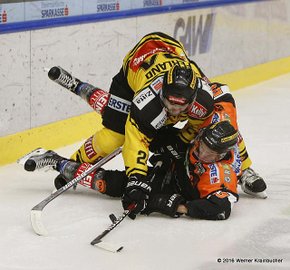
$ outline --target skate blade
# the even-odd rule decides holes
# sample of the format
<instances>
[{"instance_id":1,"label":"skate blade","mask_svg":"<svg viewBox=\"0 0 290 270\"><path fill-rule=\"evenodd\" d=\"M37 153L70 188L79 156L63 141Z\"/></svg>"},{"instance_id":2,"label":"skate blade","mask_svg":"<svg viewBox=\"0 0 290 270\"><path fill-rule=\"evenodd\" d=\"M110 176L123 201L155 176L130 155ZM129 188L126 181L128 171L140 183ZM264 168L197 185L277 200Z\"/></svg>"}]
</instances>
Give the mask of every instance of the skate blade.
<instances>
[{"instance_id":1,"label":"skate blade","mask_svg":"<svg viewBox=\"0 0 290 270\"><path fill-rule=\"evenodd\" d=\"M248 190L243 192L245 192L245 193L252 196L256 198L262 199L266 199L268 197L266 191L260 192L254 193L256 192L252 192Z\"/></svg>"},{"instance_id":2,"label":"skate blade","mask_svg":"<svg viewBox=\"0 0 290 270\"><path fill-rule=\"evenodd\" d=\"M17 163L24 166L25 163L30 157L40 155L46 152L48 150L46 150L42 148L38 148L25 155L17 160Z\"/></svg>"}]
</instances>

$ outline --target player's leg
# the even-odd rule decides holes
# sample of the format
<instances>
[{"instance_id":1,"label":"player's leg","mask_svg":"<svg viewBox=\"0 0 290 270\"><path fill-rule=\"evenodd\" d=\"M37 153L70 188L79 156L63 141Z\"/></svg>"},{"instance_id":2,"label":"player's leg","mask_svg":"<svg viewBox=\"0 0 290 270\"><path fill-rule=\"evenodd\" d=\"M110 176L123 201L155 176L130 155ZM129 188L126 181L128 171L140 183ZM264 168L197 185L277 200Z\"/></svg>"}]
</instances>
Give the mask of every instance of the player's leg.
<instances>
[{"instance_id":1,"label":"player's leg","mask_svg":"<svg viewBox=\"0 0 290 270\"><path fill-rule=\"evenodd\" d=\"M248 154L245 144L244 140L242 139L239 143L239 149L242 162L242 174L239 178L239 183L241 186L242 190L246 193L255 197L262 198L267 198L266 190L267 186L263 178L256 172L251 168L252 162Z\"/></svg>"},{"instance_id":2,"label":"player's leg","mask_svg":"<svg viewBox=\"0 0 290 270\"><path fill-rule=\"evenodd\" d=\"M84 82L73 76L68 72L59 66L55 66L50 69L48 75L50 79L59 84L73 93L79 96L83 99L97 112L101 114L108 102L109 98L109 93L103 90L88 83Z\"/></svg>"},{"instance_id":3,"label":"player's leg","mask_svg":"<svg viewBox=\"0 0 290 270\"><path fill-rule=\"evenodd\" d=\"M117 148L123 145L124 141L124 135L104 127L98 131L92 136L86 140L82 146L71 156L71 159L80 163L87 162L93 164L105 156L113 151Z\"/></svg>"},{"instance_id":4,"label":"player's leg","mask_svg":"<svg viewBox=\"0 0 290 270\"><path fill-rule=\"evenodd\" d=\"M24 165L25 170L30 171L34 171L39 169L48 168L52 168L60 173L61 178L64 182L55 181L55 185L57 189L58 189L65 185L69 181L77 177L90 168L92 165L88 163L79 163L65 158L50 150L47 151L37 152L31 154L25 162ZM124 171L119 171L105 170L101 168L89 174L83 179L78 183L91 189L99 191L101 193L106 194L113 197L121 197L124 191L127 181L127 177Z\"/></svg>"},{"instance_id":5,"label":"player's leg","mask_svg":"<svg viewBox=\"0 0 290 270\"><path fill-rule=\"evenodd\" d=\"M78 183L86 187L100 192L101 193L114 197L122 197L125 187L127 183L127 177L125 171L109 170L100 169L96 171L91 173ZM76 177L77 177L90 168L92 165L88 163L78 163L73 161L69 161L58 169L64 179L71 180ZM58 188L56 181L55 183L56 188Z\"/></svg>"}]
</instances>

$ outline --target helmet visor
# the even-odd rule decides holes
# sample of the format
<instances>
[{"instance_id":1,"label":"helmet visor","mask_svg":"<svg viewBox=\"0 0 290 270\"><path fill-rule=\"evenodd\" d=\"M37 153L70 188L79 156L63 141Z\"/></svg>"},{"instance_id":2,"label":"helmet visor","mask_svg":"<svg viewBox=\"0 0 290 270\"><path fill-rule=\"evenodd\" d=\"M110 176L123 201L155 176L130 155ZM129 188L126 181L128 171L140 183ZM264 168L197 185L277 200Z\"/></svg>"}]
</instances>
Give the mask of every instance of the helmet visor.
<instances>
[{"instance_id":1,"label":"helmet visor","mask_svg":"<svg viewBox=\"0 0 290 270\"><path fill-rule=\"evenodd\" d=\"M163 97L162 100L163 103L169 115L174 116L176 116L184 112L188 109L189 105L189 103L184 103L182 104L176 103L172 101L168 100L168 99Z\"/></svg>"},{"instance_id":2,"label":"helmet visor","mask_svg":"<svg viewBox=\"0 0 290 270\"><path fill-rule=\"evenodd\" d=\"M205 163L213 163L219 161L225 157L228 152L228 151L221 153L215 151L209 148L204 142L200 140L196 140L197 145L198 144L195 148L194 153L196 155L200 162Z\"/></svg>"}]
</instances>

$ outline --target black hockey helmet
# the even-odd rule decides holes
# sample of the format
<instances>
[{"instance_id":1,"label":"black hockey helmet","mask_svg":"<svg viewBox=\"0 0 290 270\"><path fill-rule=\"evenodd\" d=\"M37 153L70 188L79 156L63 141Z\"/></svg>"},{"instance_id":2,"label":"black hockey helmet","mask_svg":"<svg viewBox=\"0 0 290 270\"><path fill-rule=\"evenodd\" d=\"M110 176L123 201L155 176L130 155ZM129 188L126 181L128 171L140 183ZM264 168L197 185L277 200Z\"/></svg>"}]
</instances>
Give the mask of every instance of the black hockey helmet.
<instances>
[{"instance_id":1,"label":"black hockey helmet","mask_svg":"<svg viewBox=\"0 0 290 270\"><path fill-rule=\"evenodd\" d=\"M180 67L178 64L165 73L163 82L162 93L162 97L167 99L170 102L182 105L189 103L189 104L193 102L195 98L197 91L197 78L195 72L189 67Z\"/></svg>"},{"instance_id":2,"label":"black hockey helmet","mask_svg":"<svg viewBox=\"0 0 290 270\"><path fill-rule=\"evenodd\" d=\"M229 121L225 120L226 121L222 121L212 124L205 128L201 135L200 139L212 150L218 153L222 153L226 152L234 146L238 141L238 131L231 125Z\"/></svg>"}]
</instances>

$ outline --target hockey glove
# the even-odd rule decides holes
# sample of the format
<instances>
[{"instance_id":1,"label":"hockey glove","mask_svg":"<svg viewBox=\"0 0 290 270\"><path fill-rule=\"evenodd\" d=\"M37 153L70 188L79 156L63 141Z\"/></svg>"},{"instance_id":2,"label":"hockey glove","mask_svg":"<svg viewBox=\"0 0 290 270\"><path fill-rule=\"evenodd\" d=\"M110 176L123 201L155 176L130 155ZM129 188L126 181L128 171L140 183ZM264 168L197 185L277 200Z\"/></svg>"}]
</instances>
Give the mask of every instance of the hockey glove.
<instances>
[{"instance_id":1,"label":"hockey glove","mask_svg":"<svg viewBox=\"0 0 290 270\"><path fill-rule=\"evenodd\" d=\"M146 181L146 177L141 175L136 174L131 176L130 175L129 181L126 186L124 194L122 197L122 203L123 207L125 210L130 209L132 209L130 214L129 215L130 219L135 219L137 214L139 213L146 208L147 204L147 200L148 200L151 189L150 185Z\"/></svg>"},{"instance_id":2,"label":"hockey glove","mask_svg":"<svg viewBox=\"0 0 290 270\"><path fill-rule=\"evenodd\" d=\"M230 215L231 211L231 203L228 198L229 197L224 197L220 198L215 195L211 195L206 199L202 199L190 201L189 200L186 204L188 211L187 215L191 217L196 218L210 220L223 220L227 219Z\"/></svg>"},{"instance_id":3,"label":"hockey glove","mask_svg":"<svg viewBox=\"0 0 290 270\"><path fill-rule=\"evenodd\" d=\"M171 125L167 125L158 130L155 135L151 143L150 142L149 150L154 153L158 153L160 149L161 148L165 146L163 145L167 145L164 143L173 139L171 138L175 138L180 130L176 128L175 128Z\"/></svg>"},{"instance_id":4,"label":"hockey glove","mask_svg":"<svg viewBox=\"0 0 290 270\"><path fill-rule=\"evenodd\" d=\"M186 150L187 145L180 139L178 135L177 135L179 131L180 130L170 126L166 126L159 131L153 140L150 145L150 151L156 154L160 154L174 159L181 159Z\"/></svg>"},{"instance_id":5,"label":"hockey glove","mask_svg":"<svg viewBox=\"0 0 290 270\"><path fill-rule=\"evenodd\" d=\"M159 169L159 173L165 173L170 169L172 162L172 160L165 155L158 154L154 154L149 158L149 162L155 167L158 162L162 162L162 164L160 168Z\"/></svg>"},{"instance_id":6,"label":"hockey glove","mask_svg":"<svg viewBox=\"0 0 290 270\"><path fill-rule=\"evenodd\" d=\"M153 212L158 212L167 215L171 217L179 217L181 214L177 212L177 209L180 204L184 204L185 203L185 199L178 194L172 194L174 195L166 194L158 194L154 195L149 199L148 204L146 208L142 213L143 214L149 215Z\"/></svg>"}]
</instances>

